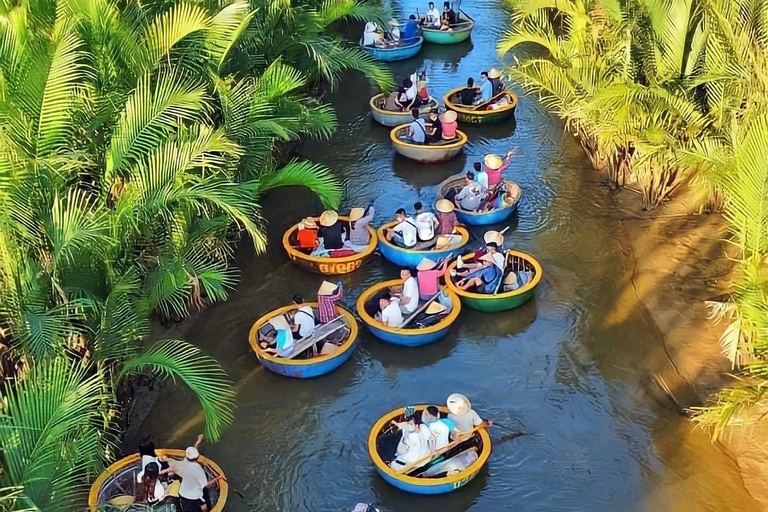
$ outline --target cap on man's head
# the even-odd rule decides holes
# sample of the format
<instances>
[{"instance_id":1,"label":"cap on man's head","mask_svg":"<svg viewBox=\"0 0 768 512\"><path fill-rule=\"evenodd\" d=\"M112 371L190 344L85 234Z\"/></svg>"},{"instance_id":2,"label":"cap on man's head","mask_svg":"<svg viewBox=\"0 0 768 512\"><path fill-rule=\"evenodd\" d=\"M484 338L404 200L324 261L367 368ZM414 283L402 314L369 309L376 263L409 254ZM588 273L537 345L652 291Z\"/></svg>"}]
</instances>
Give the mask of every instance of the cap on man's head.
<instances>
[{"instance_id":1,"label":"cap on man's head","mask_svg":"<svg viewBox=\"0 0 768 512\"><path fill-rule=\"evenodd\" d=\"M185 457L190 460L194 460L198 458L199 457L199 453L198 449L193 446L191 446L185 449Z\"/></svg>"}]
</instances>

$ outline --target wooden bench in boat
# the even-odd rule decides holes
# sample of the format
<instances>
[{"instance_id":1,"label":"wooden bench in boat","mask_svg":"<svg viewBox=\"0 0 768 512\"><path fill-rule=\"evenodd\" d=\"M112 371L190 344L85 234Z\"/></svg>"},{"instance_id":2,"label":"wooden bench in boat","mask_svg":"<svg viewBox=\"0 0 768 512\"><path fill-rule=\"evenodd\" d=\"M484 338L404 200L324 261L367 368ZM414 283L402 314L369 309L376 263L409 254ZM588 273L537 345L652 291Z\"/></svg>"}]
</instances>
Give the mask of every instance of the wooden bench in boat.
<instances>
[{"instance_id":1,"label":"wooden bench in boat","mask_svg":"<svg viewBox=\"0 0 768 512\"><path fill-rule=\"evenodd\" d=\"M329 336L343 329L348 329L348 327L343 316L339 316L330 322L317 326L311 335L303 339L298 341L294 344L292 353L289 355L284 357L284 359L293 359L319 342L324 340Z\"/></svg>"}]
</instances>

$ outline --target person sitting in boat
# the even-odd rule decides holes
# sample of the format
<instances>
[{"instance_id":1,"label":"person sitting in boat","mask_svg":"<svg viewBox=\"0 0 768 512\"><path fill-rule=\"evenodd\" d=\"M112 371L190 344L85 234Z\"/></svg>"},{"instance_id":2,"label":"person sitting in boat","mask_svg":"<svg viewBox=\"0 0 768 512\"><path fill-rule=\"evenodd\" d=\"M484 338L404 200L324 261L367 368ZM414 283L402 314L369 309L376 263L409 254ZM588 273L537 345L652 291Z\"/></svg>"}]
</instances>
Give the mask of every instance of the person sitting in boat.
<instances>
[{"instance_id":1,"label":"person sitting in boat","mask_svg":"<svg viewBox=\"0 0 768 512\"><path fill-rule=\"evenodd\" d=\"M345 221L340 220L337 212L330 210L325 210L320 217L320 227L317 234L318 238L322 240L322 247L327 251L341 249L345 246L344 240L349 238L349 224Z\"/></svg>"},{"instance_id":2,"label":"person sitting in boat","mask_svg":"<svg viewBox=\"0 0 768 512\"><path fill-rule=\"evenodd\" d=\"M444 235L448 236L453 234L456 226L458 222L454 210L455 208L453 203L447 199L441 199L436 202L436 207L438 223L436 234L439 236Z\"/></svg>"},{"instance_id":3,"label":"person sitting in boat","mask_svg":"<svg viewBox=\"0 0 768 512\"><path fill-rule=\"evenodd\" d=\"M150 462L144 468L139 485L139 490L137 500L140 503L145 503L149 506L157 504L165 498L167 487L160 481L159 476L160 468L158 462Z\"/></svg>"},{"instance_id":4,"label":"person sitting in boat","mask_svg":"<svg viewBox=\"0 0 768 512\"><path fill-rule=\"evenodd\" d=\"M428 8L427 13L422 20L422 25L428 28L440 28L440 20L441 18L440 11L435 8L434 2L428 2Z\"/></svg>"},{"instance_id":5,"label":"person sitting in boat","mask_svg":"<svg viewBox=\"0 0 768 512\"><path fill-rule=\"evenodd\" d=\"M311 217L308 217L299 222L297 230L297 239L300 250L307 252L312 252L318 247L318 227L315 219Z\"/></svg>"},{"instance_id":6,"label":"person sitting in boat","mask_svg":"<svg viewBox=\"0 0 768 512\"><path fill-rule=\"evenodd\" d=\"M476 98L475 103L480 104L485 103L489 101L493 98L493 85L489 79L489 74L486 70L481 73L481 82L479 90L479 97Z\"/></svg>"},{"instance_id":7,"label":"person sitting in boat","mask_svg":"<svg viewBox=\"0 0 768 512\"><path fill-rule=\"evenodd\" d=\"M479 89L474 84L474 80L471 76L467 80L467 86L460 91L461 101L463 105L473 105L478 97L480 93Z\"/></svg>"},{"instance_id":8,"label":"person sitting in boat","mask_svg":"<svg viewBox=\"0 0 768 512\"><path fill-rule=\"evenodd\" d=\"M425 144L427 137L427 129L425 120L420 117L420 112L418 108L413 108L411 111L412 117L412 121L409 126L408 136L414 144Z\"/></svg>"},{"instance_id":9,"label":"person sitting in boat","mask_svg":"<svg viewBox=\"0 0 768 512\"><path fill-rule=\"evenodd\" d=\"M485 428L493 426L493 421L482 419L472 408L470 402L466 396L462 394L454 393L449 396L447 400L447 406L449 410L448 418L454 422L458 431L464 433L470 432L476 427L481 426Z\"/></svg>"},{"instance_id":10,"label":"person sitting in boat","mask_svg":"<svg viewBox=\"0 0 768 512\"><path fill-rule=\"evenodd\" d=\"M393 19L389 21L390 30L385 36L390 43L394 45L398 45L400 41L401 37L400 28L400 24L397 20Z\"/></svg>"},{"instance_id":11,"label":"person sitting in boat","mask_svg":"<svg viewBox=\"0 0 768 512\"><path fill-rule=\"evenodd\" d=\"M407 248L413 248L417 243L417 235L418 233L416 225L413 219L407 216L406 212L402 207L396 211L395 218L398 222L394 227L386 230L385 235L386 240L400 247Z\"/></svg>"},{"instance_id":12,"label":"person sitting in boat","mask_svg":"<svg viewBox=\"0 0 768 512\"><path fill-rule=\"evenodd\" d=\"M405 25L401 39L401 44L408 44L412 43L417 39L418 27L418 22L415 14L410 14L409 19Z\"/></svg>"},{"instance_id":13,"label":"person sitting in boat","mask_svg":"<svg viewBox=\"0 0 768 512\"><path fill-rule=\"evenodd\" d=\"M514 271L510 271L504 278L502 286L504 292L513 291L518 289L532 280L534 274L532 270L524 269Z\"/></svg>"},{"instance_id":14,"label":"person sitting in boat","mask_svg":"<svg viewBox=\"0 0 768 512\"><path fill-rule=\"evenodd\" d=\"M378 28L375 22L370 21L366 23L364 31L363 42L364 46L384 46L385 42L384 37L382 33L378 31Z\"/></svg>"},{"instance_id":15,"label":"person sitting in boat","mask_svg":"<svg viewBox=\"0 0 768 512\"><path fill-rule=\"evenodd\" d=\"M298 306L298 309L294 312L292 320L290 323L294 339L297 340L303 339L311 336L315 328L315 317L313 309L304 303L303 295L299 294L295 294L293 297L293 303Z\"/></svg>"},{"instance_id":16,"label":"person sitting in boat","mask_svg":"<svg viewBox=\"0 0 768 512\"><path fill-rule=\"evenodd\" d=\"M430 95L428 88L428 82L425 75L422 75L417 82L417 93L419 104L419 106L427 105L429 103Z\"/></svg>"},{"instance_id":17,"label":"person sitting in boat","mask_svg":"<svg viewBox=\"0 0 768 512\"><path fill-rule=\"evenodd\" d=\"M488 176L489 187L494 187L501 181L502 173L508 168L515 153L514 150L509 150L504 159L494 154L485 155L484 160L484 170L487 172Z\"/></svg>"},{"instance_id":18,"label":"person sitting in boat","mask_svg":"<svg viewBox=\"0 0 768 512\"><path fill-rule=\"evenodd\" d=\"M448 445L453 440L460 438L462 433L458 429L454 421L449 418L439 418L428 422L426 418L430 418L431 414L427 416L423 414L422 419L425 425L429 428L432 435L431 445L430 447L432 451L440 450ZM428 406L432 409L439 414L437 407L433 406Z\"/></svg>"},{"instance_id":19,"label":"person sitting in boat","mask_svg":"<svg viewBox=\"0 0 768 512\"><path fill-rule=\"evenodd\" d=\"M415 413L406 418L405 422L396 424L402 432L402 438L395 453L395 459L390 462L390 467L395 470L399 470L410 464L418 461L422 459L430 453L431 431L425 427Z\"/></svg>"},{"instance_id":20,"label":"person sitting in boat","mask_svg":"<svg viewBox=\"0 0 768 512\"><path fill-rule=\"evenodd\" d=\"M420 242L434 242L435 238L435 230L439 224L437 217L430 211L424 211L422 202L418 201L414 204L414 213L415 223L417 230L417 237Z\"/></svg>"},{"instance_id":21,"label":"person sitting in boat","mask_svg":"<svg viewBox=\"0 0 768 512\"><path fill-rule=\"evenodd\" d=\"M359 503L358 503L352 511L353 512L378 512L380 511L371 504Z\"/></svg>"},{"instance_id":22,"label":"person sitting in boat","mask_svg":"<svg viewBox=\"0 0 768 512\"><path fill-rule=\"evenodd\" d=\"M445 1L444 4L444 9L442 15L442 20L447 21L449 26L457 24L457 14L452 10L450 2Z\"/></svg>"},{"instance_id":23,"label":"person sitting in boat","mask_svg":"<svg viewBox=\"0 0 768 512\"><path fill-rule=\"evenodd\" d=\"M487 254L490 254L493 259L493 263L498 267L500 271L504 272L506 263L506 259L504 254L499 250L500 248L495 241L491 241L486 244Z\"/></svg>"},{"instance_id":24,"label":"person sitting in boat","mask_svg":"<svg viewBox=\"0 0 768 512\"><path fill-rule=\"evenodd\" d=\"M511 104L510 99L506 96L502 96L488 105L487 110L495 110L500 109L506 107Z\"/></svg>"},{"instance_id":25,"label":"person sitting in boat","mask_svg":"<svg viewBox=\"0 0 768 512\"><path fill-rule=\"evenodd\" d=\"M417 309L419 305L419 291L418 282L413 272L410 268L405 268L400 270L400 277L403 283L399 299L399 304L401 311L404 316L408 316L414 313Z\"/></svg>"},{"instance_id":26,"label":"person sitting in boat","mask_svg":"<svg viewBox=\"0 0 768 512\"><path fill-rule=\"evenodd\" d=\"M369 205L366 209L358 207L350 209L349 220L349 238L345 243L346 246L358 252L365 250L370 242L371 237L367 227L373 219L375 212L373 205Z\"/></svg>"},{"instance_id":27,"label":"person sitting in boat","mask_svg":"<svg viewBox=\"0 0 768 512\"><path fill-rule=\"evenodd\" d=\"M440 118L442 125L442 139L450 141L457 137L457 115L455 111L450 110L443 113Z\"/></svg>"},{"instance_id":28,"label":"person sitting in boat","mask_svg":"<svg viewBox=\"0 0 768 512\"><path fill-rule=\"evenodd\" d=\"M459 193L455 196L454 200L459 207L467 211L474 211L478 209L488 190L475 181L475 176L473 172L468 171L465 176L465 182L464 186Z\"/></svg>"},{"instance_id":29,"label":"person sitting in boat","mask_svg":"<svg viewBox=\"0 0 768 512\"><path fill-rule=\"evenodd\" d=\"M327 324L340 316L335 304L343 297L343 288L341 282L334 284L324 280L317 292L318 298L318 302L319 320L320 324Z\"/></svg>"},{"instance_id":30,"label":"person sitting in boat","mask_svg":"<svg viewBox=\"0 0 768 512\"><path fill-rule=\"evenodd\" d=\"M442 124L439 118L437 108L430 109L428 120L426 123L427 136L425 141L429 144L434 144L443 141L443 133Z\"/></svg>"},{"instance_id":31,"label":"person sitting in boat","mask_svg":"<svg viewBox=\"0 0 768 512\"><path fill-rule=\"evenodd\" d=\"M496 291L497 287L501 280L502 276L502 272L495 264L493 258L490 254L485 254L478 259L482 266L471 272L465 277L456 282L456 286L460 289L466 291L474 288L477 293L492 294Z\"/></svg>"},{"instance_id":32,"label":"person sitting in boat","mask_svg":"<svg viewBox=\"0 0 768 512\"><path fill-rule=\"evenodd\" d=\"M287 320L283 315L279 315L279 317L271 320L259 333L259 345L265 352L276 355L279 357L289 357L293 352L294 342L294 338L291 327ZM277 327L276 325L278 321L285 326Z\"/></svg>"},{"instance_id":33,"label":"person sitting in boat","mask_svg":"<svg viewBox=\"0 0 768 512\"><path fill-rule=\"evenodd\" d=\"M389 293L386 293L379 298L379 307L381 311L379 319L384 325L391 327L398 327L402 326L404 321L400 307L397 299L393 298Z\"/></svg>"},{"instance_id":34,"label":"person sitting in boat","mask_svg":"<svg viewBox=\"0 0 768 512\"><path fill-rule=\"evenodd\" d=\"M453 30L450 25L448 20L446 18L442 18L441 20L440 31L453 31Z\"/></svg>"},{"instance_id":35,"label":"person sitting in boat","mask_svg":"<svg viewBox=\"0 0 768 512\"><path fill-rule=\"evenodd\" d=\"M421 300L425 301L430 299L440 291L440 286L439 282L440 278L444 276L450 259L446 258L439 269L436 262L428 258L423 258L417 266L417 279L419 292Z\"/></svg>"},{"instance_id":36,"label":"person sitting in boat","mask_svg":"<svg viewBox=\"0 0 768 512\"><path fill-rule=\"evenodd\" d=\"M474 180L487 190L490 190L489 183L489 178L487 172L484 171L481 162L474 162L473 166L474 168L474 176L475 176Z\"/></svg>"},{"instance_id":37,"label":"person sitting in boat","mask_svg":"<svg viewBox=\"0 0 768 512\"><path fill-rule=\"evenodd\" d=\"M488 80L492 86L492 96L496 96L500 94L506 88L501 80L501 76L499 72L496 68L492 68L488 73Z\"/></svg>"}]
</instances>

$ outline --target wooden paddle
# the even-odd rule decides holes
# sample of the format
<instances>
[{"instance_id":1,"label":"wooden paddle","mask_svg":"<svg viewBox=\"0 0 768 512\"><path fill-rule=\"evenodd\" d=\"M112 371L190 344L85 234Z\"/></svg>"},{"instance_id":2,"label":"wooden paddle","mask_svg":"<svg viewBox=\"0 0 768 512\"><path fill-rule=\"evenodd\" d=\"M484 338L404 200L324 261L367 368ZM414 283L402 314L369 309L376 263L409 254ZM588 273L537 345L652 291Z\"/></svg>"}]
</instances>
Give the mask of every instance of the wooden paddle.
<instances>
[{"instance_id":1,"label":"wooden paddle","mask_svg":"<svg viewBox=\"0 0 768 512\"><path fill-rule=\"evenodd\" d=\"M480 108L485 108L502 97L503 96L507 94L507 90L504 90L486 102L475 106L471 109L469 110L473 110L476 111L482 109Z\"/></svg>"},{"instance_id":2,"label":"wooden paddle","mask_svg":"<svg viewBox=\"0 0 768 512\"><path fill-rule=\"evenodd\" d=\"M478 425L465 435L463 435L458 439L450 443L444 447L436 451L430 453L396 471L397 474L406 474L427 464L444 453L460 444L461 443L471 438L473 434L485 426L482 425Z\"/></svg>"},{"instance_id":3,"label":"wooden paddle","mask_svg":"<svg viewBox=\"0 0 768 512\"><path fill-rule=\"evenodd\" d=\"M459 12L465 16L468 19L474 23L474 19L472 18L466 13L461 9L459 9Z\"/></svg>"},{"instance_id":4,"label":"wooden paddle","mask_svg":"<svg viewBox=\"0 0 768 512\"><path fill-rule=\"evenodd\" d=\"M432 302L440 295L441 291L439 291L429 299L404 321L395 331L399 331L405 327L419 314L426 309L431 302Z\"/></svg>"}]
</instances>

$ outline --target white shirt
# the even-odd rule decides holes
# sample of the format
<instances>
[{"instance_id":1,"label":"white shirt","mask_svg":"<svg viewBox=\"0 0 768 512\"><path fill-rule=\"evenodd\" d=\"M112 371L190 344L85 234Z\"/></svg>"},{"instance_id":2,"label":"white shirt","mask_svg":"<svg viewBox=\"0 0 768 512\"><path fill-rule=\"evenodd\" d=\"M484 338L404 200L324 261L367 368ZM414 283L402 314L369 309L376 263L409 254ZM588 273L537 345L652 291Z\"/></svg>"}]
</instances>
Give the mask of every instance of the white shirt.
<instances>
[{"instance_id":1,"label":"white shirt","mask_svg":"<svg viewBox=\"0 0 768 512\"><path fill-rule=\"evenodd\" d=\"M489 188L488 174L484 171L481 171L476 173L475 177L475 181L482 185L485 189Z\"/></svg>"},{"instance_id":2,"label":"white shirt","mask_svg":"<svg viewBox=\"0 0 768 512\"><path fill-rule=\"evenodd\" d=\"M403 221L398 224L393 228L395 232L400 234L403 238L403 241L406 247L413 247L417 242L417 230L412 219L409 217Z\"/></svg>"},{"instance_id":3,"label":"white shirt","mask_svg":"<svg viewBox=\"0 0 768 512\"><path fill-rule=\"evenodd\" d=\"M505 261L505 256L501 253L497 251L492 255L494 263L497 267L503 271L504 271Z\"/></svg>"},{"instance_id":4,"label":"white shirt","mask_svg":"<svg viewBox=\"0 0 768 512\"><path fill-rule=\"evenodd\" d=\"M400 39L400 31L399 27L392 26L390 32L393 41L399 41Z\"/></svg>"},{"instance_id":5,"label":"white shirt","mask_svg":"<svg viewBox=\"0 0 768 512\"><path fill-rule=\"evenodd\" d=\"M301 306L294 316L294 322L297 327L298 325L298 332L302 339L311 335L315 327L315 322L314 313L311 307L307 306Z\"/></svg>"},{"instance_id":6,"label":"white shirt","mask_svg":"<svg viewBox=\"0 0 768 512\"><path fill-rule=\"evenodd\" d=\"M398 303L393 300L383 310L381 316L381 321L386 325L392 327L397 327L401 326L404 320Z\"/></svg>"},{"instance_id":7,"label":"white shirt","mask_svg":"<svg viewBox=\"0 0 768 512\"><path fill-rule=\"evenodd\" d=\"M432 19L433 25L435 26L439 26L440 24L440 11L435 7L433 7L433 9L427 11L427 17Z\"/></svg>"},{"instance_id":8,"label":"white shirt","mask_svg":"<svg viewBox=\"0 0 768 512\"><path fill-rule=\"evenodd\" d=\"M179 489L179 496L191 500L199 500L203 499L203 490L206 486L208 481L204 469L199 463L185 459L180 461L169 459L168 463L172 471L177 475L183 479Z\"/></svg>"},{"instance_id":9,"label":"white shirt","mask_svg":"<svg viewBox=\"0 0 768 512\"><path fill-rule=\"evenodd\" d=\"M376 43L378 39L378 34L375 32L365 32L364 34L364 38L363 42L364 46L374 46Z\"/></svg>"},{"instance_id":10,"label":"white shirt","mask_svg":"<svg viewBox=\"0 0 768 512\"><path fill-rule=\"evenodd\" d=\"M468 432L472 430L475 426L482 424L482 420L479 416L474 410L470 410L468 413L461 415L449 414L448 418L454 421L458 430L462 432Z\"/></svg>"},{"instance_id":11,"label":"white shirt","mask_svg":"<svg viewBox=\"0 0 768 512\"><path fill-rule=\"evenodd\" d=\"M401 310L407 314L412 314L418 308L419 298L418 282L415 277L411 276L403 283L402 297L411 299L407 304L401 304Z\"/></svg>"},{"instance_id":12,"label":"white shirt","mask_svg":"<svg viewBox=\"0 0 768 512\"><path fill-rule=\"evenodd\" d=\"M447 425L442 421L435 421L427 425L434 437L434 446L431 446L432 450L438 450L447 446L450 442L450 431Z\"/></svg>"},{"instance_id":13,"label":"white shirt","mask_svg":"<svg viewBox=\"0 0 768 512\"><path fill-rule=\"evenodd\" d=\"M438 218L431 212L423 212L418 214L415 221L418 232L418 237L420 240L427 241L432 239L435 235L434 228Z\"/></svg>"}]
</instances>

